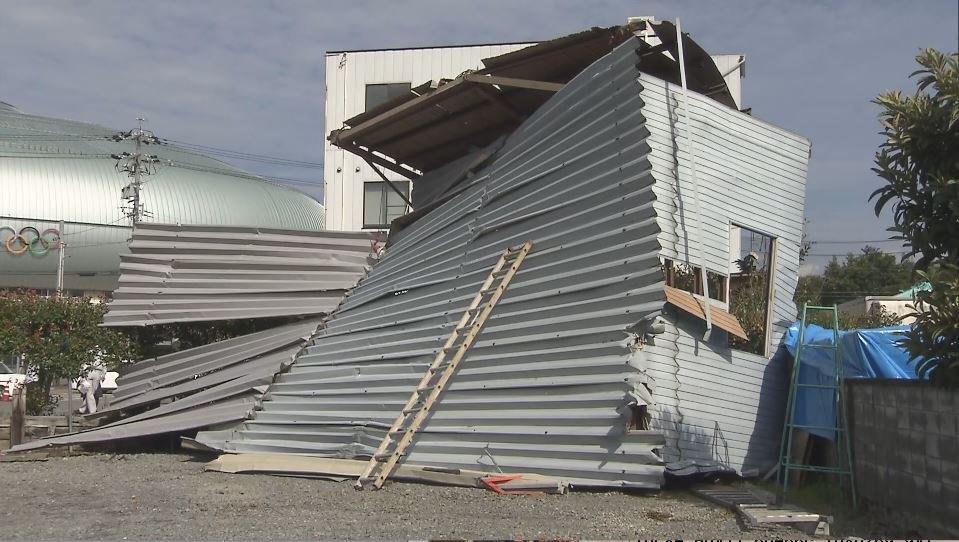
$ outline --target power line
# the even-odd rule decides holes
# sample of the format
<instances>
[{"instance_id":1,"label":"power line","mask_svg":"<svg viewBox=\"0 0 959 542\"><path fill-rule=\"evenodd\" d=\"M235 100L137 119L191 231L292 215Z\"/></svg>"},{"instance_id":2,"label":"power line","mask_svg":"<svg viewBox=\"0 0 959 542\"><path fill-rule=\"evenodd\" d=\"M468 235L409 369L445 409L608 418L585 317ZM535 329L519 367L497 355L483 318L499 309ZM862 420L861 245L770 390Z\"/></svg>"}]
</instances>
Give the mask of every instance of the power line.
<instances>
[{"instance_id":1,"label":"power line","mask_svg":"<svg viewBox=\"0 0 959 542\"><path fill-rule=\"evenodd\" d=\"M279 165L288 165L296 167L311 168L323 168L323 162L317 162L279 157L253 153L242 151L236 151L203 145L184 142L176 140L163 139L162 141L172 143L178 147L183 148L198 150L206 154L211 154L225 156L242 160L264 162Z\"/></svg>"},{"instance_id":2,"label":"power line","mask_svg":"<svg viewBox=\"0 0 959 542\"><path fill-rule=\"evenodd\" d=\"M325 166L323 162L295 159L228 149L206 145L170 139L159 139L161 143L170 144L179 151L202 156L207 155L216 155L245 161L249 161L303 168L321 169ZM0 135L0 141L6 140L22 142L29 141L47 142L64 141L85 141L108 140L112 137L111 135L73 134L13 134L11 135Z\"/></svg>"},{"instance_id":3,"label":"power line","mask_svg":"<svg viewBox=\"0 0 959 542\"><path fill-rule=\"evenodd\" d=\"M258 175L242 172L209 166L202 166L180 162L171 161L166 164L172 167L179 167L204 172L220 174L244 179L262 181L274 181L274 184L281 184L288 183L299 184L317 187L323 184L318 181L312 181L305 179L301 179L272 176Z\"/></svg>"},{"instance_id":4,"label":"power line","mask_svg":"<svg viewBox=\"0 0 959 542\"><path fill-rule=\"evenodd\" d=\"M77 235L96 229L107 227L116 227L115 225L120 222L129 219L125 216L111 222L97 225L74 232L69 233L65 233L61 232L61 237L69 237ZM127 226L120 226L123 227L129 227ZM73 248L72 244L70 248Z\"/></svg>"},{"instance_id":5,"label":"power line","mask_svg":"<svg viewBox=\"0 0 959 542\"><path fill-rule=\"evenodd\" d=\"M43 159L47 160L54 159L97 159L110 158L110 154L88 154L78 153L74 154L62 153L45 153L52 156L44 156L39 154L45 154L43 153L31 152L33 153L22 153L25 155L9 154L0 154L0 157L8 158L31 159Z\"/></svg>"},{"instance_id":6,"label":"power line","mask_svg":"<svg viewBox=\"0 0 959 542\"><path fill-rule=\"evenodd\" d=\"M845 257L851 255L856 256L860 256L853 252L847 253L832 253L810 254L806 254L806 257ZM882 251L883 254L892 255L903 255L910 254L910 251Z\"/></svg>"},{"instance_id":7,"label":"power line","mask_svg":"<svg viewBox=\"0 0 959 542\"><path fill-rule=\"evenodd\" d=\"M809 244L847 244L880 243L886 243L893 242L902 243L906 241L899 239L886 239L884 240L839 240L817 241L809 241Z\"/></svg>"}]
</instances>

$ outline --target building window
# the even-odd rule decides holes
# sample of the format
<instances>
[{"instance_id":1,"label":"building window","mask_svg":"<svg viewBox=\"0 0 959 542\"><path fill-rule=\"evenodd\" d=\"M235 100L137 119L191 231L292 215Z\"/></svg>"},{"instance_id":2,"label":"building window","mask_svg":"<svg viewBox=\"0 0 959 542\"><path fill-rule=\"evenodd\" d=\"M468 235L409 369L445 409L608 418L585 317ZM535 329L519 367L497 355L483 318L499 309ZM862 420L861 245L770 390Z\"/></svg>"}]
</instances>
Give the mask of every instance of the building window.
<instances>
[{"instance_id":1,"label":"building window","mask_svg":"<svg viewBox=\"0 0 959 542\"><path fill-rule=\"evenodd\" d=\"M772 320L773 283L772 279L775 268L775 255L776 239L768 235L733 224L730 229L730 271L729 300L730 312L735 315L742 325L748 336L749 340L741 340L734 337L730 337L730 346L736 349L763 355L769 355L769 331Z\"/></svg>"},{"instance_id":2,"label":"building window","mask_svg":"<svg viewBox=\"0 0 959 542\"><path fill-rule=\"evenodd\" d=\"M411 83L407 83L366 84L365 111L368 111L399 96L408 95L411 89Z\"/></svg>"},{"instance_id":3,"label":"building window","mask_svg":"<svg viewBox=\"0 0 959 542\"><path fill-rule=\"evenodd\" d=\"M703 294L701 268L681 262L676 262L669 259L664 259L663 264L666 285L686 291L700 296ZM707 275L710 299L725 303L728 296L728 278L722 274L707 270Z\"/></svg>"},{"instance_id":4,"label":"building window","mask_svg":"<svg viewBox=\"0 0 959 542\"><path fill-rule=\"evenodd\" d=\"M387 183L381 181L364 183L363 222L363 228L388 228L392 220L407 214L407 204ZM410 191L410 181L392 181L408 199Z\"/></svg>"}]
</instances>

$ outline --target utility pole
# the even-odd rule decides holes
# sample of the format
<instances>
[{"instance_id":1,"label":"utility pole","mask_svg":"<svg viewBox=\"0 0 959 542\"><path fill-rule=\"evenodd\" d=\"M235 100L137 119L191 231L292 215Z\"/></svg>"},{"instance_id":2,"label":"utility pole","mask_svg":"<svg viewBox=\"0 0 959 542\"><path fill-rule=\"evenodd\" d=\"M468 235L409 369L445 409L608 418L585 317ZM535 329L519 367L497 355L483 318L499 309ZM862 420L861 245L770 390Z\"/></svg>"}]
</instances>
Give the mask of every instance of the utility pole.
<instances>
[{"instance_id":1,"label":"utility pole","mask_svg":"<svg viewBox=\"0 0 959 542\"><path fill-rule=\"evenodd\" d=\"M159 143L159 139L152 132L143 129L142 124L145 119L137 117L138 127L128 132L114 135L110 139L117 142L125 140L132 140L135 146L133 154L126 152L111 155L111 157L118 161L116 167L118 171L126 172L132 181L122 189L121 197L129 203L129 207L125 208L127 217L131 218L134 225L138 224L144 216L150 215L144 209L141 200L141 191L144 183L143 176L153 174L152 167L160 161L156 155L148 155L144 153L142 147L146 145Z\"/></svg>"},{"instance_id":2,"label":"utility pole","mask_svg":"<svg viewBox=\"0 0 959 542\"><path fill-rule=\"evenodd\" d=\"M62 298L62 294L64 286L64 274L65 254L66 244L63 240L65 223L62 219L59 224L59 230L60 234L58 244L58 257L57 280L56 294L58 299Z\"/></svg>"}]
</instances>

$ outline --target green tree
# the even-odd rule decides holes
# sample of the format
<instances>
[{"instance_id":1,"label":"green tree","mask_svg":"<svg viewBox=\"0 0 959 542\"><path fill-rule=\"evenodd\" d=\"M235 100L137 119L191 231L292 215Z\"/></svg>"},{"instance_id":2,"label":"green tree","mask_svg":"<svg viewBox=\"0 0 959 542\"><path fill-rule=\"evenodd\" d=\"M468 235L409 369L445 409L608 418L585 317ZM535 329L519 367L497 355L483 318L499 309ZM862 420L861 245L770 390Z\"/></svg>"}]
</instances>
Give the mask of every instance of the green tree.
<instances>
[{"instance_id":1,"label":"green tree","mask_svg":"<svg viewBox=\"0 0 959 542\"><path fill-rule=\"evenodd\" d=\"M835 257L827 266L823 275L800 276L794 296L798 320L801 316L803 304L829 306L869 295L891 295L899 293L912 285L912 271L910 263L898 263L893 255L887 254L874 247L866 246L859 255L849 253L841 264ZM899 324L899 317L880 308L872 308L863 315L852 315L842 312L838 315L840 329L865 329L885 327ZM815 312L810 315L811 322L824 327L832 328L832 321L823 313Z\"/></svg>"},{"instance_id":2,"label":"green tree","mask_svg":"<svg viewBox=\"0 0 959 542\"><path fill-rule=\"evenodd\" d=\"M28 293L0 292L0 354L20 356L27 367L27 374L36 376L36 381L27 387L27 409L30 414L44 414L54 405L49 392L55 379L67 377L79 377L82 365L97 360L110 368L135 357L135 347L128 337L111 329L99 326L107 307L102 304L93 304L84 299L53 299Z\"/></svg>"},{"instance_id":3,"label":"green tree","mask_svg":"<svg viewBox=\"0 0 959 542\"><path fill-rule=\"evenodd\" d=\"M880 118L885 139L875 157L875 171L885 183L871 195L877 215L889 204L893 213L895 238L904 240L912 255L917 256L915 270L920 278L929 281L932 290L917 293L917 309L916 320L903 342L917 364L918 372L945 386L959 386L959 79L959 56L925 48L916 58L920 68L910 76L918 78L917 92L909 97L896 90L882 94L873 102L881 107Z\"/></svg>"},{"instance_id":4,"label":"green tree","mask_svg":"<svg viewBox=\"0 0 959 542\"><path fill-rule=\"evenodd\" d=\"M859 255L849 253L841 264L835 256L826 267L822 276L819 302L827 306L870 295L879 296L896 294L912 286L912 265L907 262L898 263L896 257L875 247L865 246Z\"/></svg>"}]
</instances>

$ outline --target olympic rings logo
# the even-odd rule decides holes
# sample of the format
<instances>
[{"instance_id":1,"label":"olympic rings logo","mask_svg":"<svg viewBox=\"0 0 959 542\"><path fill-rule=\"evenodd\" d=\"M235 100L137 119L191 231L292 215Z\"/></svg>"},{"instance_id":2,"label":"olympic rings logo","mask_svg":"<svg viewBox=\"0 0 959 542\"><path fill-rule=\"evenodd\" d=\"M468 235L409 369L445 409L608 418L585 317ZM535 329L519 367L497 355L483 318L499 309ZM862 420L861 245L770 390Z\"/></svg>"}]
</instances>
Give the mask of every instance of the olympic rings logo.
<instances>
[{"instance_id":1,"label":"olympic rings logo","mask_svg":"<svg viewBox=\"0 0 959 542\"><path fill-rule=\"evenodd\" d=\"M21 255L29 251L32 255L41 256L47 254L50 250L60 248L61 240L60 231L56 228L49 228L41 232L37 228L29 226L23 227L18 231L9 226L0 226L0 243L10 255Z\"/></svg>"}]
</instances>

